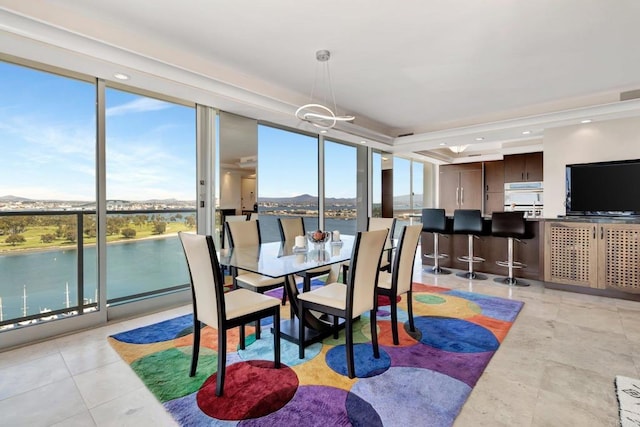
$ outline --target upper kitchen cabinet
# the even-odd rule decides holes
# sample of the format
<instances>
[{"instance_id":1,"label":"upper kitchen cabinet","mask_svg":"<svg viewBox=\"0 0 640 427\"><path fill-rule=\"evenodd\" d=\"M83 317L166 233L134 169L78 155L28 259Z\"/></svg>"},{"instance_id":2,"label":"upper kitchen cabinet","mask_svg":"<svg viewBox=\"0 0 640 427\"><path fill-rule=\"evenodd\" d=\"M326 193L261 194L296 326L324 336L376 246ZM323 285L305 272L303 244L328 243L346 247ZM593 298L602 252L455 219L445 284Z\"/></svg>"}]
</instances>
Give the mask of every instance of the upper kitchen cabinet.
<instances>
[{"instance_id":1,"label":"upper kitchen cabinet","mask_svg":"<svg viewBox=\"0 0 640 427\"><path fill-rule=\"evenodd\" d=\"M452 215L455 209L482 209L483 190L482 183L482 163L469 163L467 164L445 165L439 167L439 207L445 210L447 215Z\"/></svg>"},{"instance_id":2,"label":"upper kitchen cabinet","mask_svg":"<svg viewBox=\"0 0 640 427\"><path fill-rule=\"evenodd\" d=\"M500 160L498 161L492 161L484 163L485 171L485 191L491 193L500 192L504 192L505 174L505 170L504 161Z\"/></svg>"},{"instance_id":3,"label":"upper kitchen cabinet","mask_svg":"<svg viewBox=\"0 0 640 427\"><path fill-rule=\"evenodd\" d=\"M543 153L541 152L520 154L504 156L504 182L511 182L543 181Z\"/></svg>"}]
</instances>

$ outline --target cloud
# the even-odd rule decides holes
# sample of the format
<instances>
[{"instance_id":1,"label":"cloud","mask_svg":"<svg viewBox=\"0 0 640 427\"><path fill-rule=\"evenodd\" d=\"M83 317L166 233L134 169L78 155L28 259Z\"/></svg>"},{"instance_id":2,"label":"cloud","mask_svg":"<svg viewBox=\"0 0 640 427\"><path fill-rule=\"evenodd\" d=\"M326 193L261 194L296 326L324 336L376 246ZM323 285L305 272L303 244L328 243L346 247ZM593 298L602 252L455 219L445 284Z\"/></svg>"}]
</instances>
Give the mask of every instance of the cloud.
<instances>
[{"instance_id":1,"label":"cloud","mask_svg":"<svg viewBox=\"0 0 640 427\"><path fill-rule=\"evenodd\" d=\"M122 115L152 111L156 111L169 108L173 105L166 102L150 98L139 98L130 102L120 105L108 108L107 108L105 113L107 117Z\"/></svg>"}]
</instances>

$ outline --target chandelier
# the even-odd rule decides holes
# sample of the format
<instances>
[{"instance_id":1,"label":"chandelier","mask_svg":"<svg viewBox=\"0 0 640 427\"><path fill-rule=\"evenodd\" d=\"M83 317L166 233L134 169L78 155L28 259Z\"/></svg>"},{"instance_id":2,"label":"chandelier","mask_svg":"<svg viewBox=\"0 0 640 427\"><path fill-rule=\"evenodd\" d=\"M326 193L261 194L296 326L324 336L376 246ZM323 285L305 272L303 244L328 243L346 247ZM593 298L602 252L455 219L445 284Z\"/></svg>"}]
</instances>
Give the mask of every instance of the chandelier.
<instances>
[{"instance_id":1,"label":"chandelier","mask_svg":"<svg viewBox=\"0 0 640 427\"><path fill-rule=\"evenodd\" d=\"M345 122L354 120L355 116L343 116L337 115L336 103L331 81L328 62L330 58L330 52L327 50L320 50L316 52L316 58L319 64L316 73L310 99L310 103L303 105L296 110L295 115L298 119L309 123L315 127L325 131L334 127L337 122ZM317 90L322 94L324 103L314 102L314 97L318 80L322 84ZM329 100L331 102L328 107Z\"/></svg>"},{"instance_id":2,"label":"chandelier","mask_svg":"<svg viewBox=\"0 0 640 427\"><path fill-rule=\"evenodd\" d=\"M461 145L459 146L451 146L447 147L454 153L457 154L461 153L467 149L468 147L468 145Z\"/></svg>"}]
</instances>

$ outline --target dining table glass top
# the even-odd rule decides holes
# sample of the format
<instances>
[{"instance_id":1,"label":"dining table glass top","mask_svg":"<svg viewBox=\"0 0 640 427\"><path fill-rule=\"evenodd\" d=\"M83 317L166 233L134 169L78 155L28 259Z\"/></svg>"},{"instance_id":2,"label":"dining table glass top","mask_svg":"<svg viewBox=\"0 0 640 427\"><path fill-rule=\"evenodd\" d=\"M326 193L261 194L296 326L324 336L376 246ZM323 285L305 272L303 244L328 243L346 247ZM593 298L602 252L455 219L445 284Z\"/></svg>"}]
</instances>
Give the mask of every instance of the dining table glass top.
<instances>
[{"instance_id":1,"label":"dining table glass top","mask_svg":"<svg viewBox=\"0 0 640 427\"><path fill-rule=\"evenodd\" d=\"M341 235L341 242L326 242L322 244L307 243L306 249L294 248L294 241L263 243L257 246L228 249L222 249L219 256L220 264L233 267L266 276L275 278L298 273L315 268L339 263L349 260L352 254L355 236L349 235Z\"/></svg>"}]
</instances>

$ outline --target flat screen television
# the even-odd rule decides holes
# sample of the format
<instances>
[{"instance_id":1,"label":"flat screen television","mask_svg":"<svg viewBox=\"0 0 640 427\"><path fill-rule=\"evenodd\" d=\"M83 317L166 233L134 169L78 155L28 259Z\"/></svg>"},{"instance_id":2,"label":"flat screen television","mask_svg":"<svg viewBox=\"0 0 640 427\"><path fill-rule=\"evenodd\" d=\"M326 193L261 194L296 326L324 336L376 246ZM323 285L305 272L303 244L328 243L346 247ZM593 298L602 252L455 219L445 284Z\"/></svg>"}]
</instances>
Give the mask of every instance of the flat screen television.
<instances>
[{"instance_id":1,"label":"flat screen television","mask_svg":"<svg viewBox=\"0 0 640 427\"><path fill-rule=\"evenodd\" d=\"M640 216L640 160L632 160L566 165L566 215L574 215L621 216Z\"/></svg>"}]
</instances>

